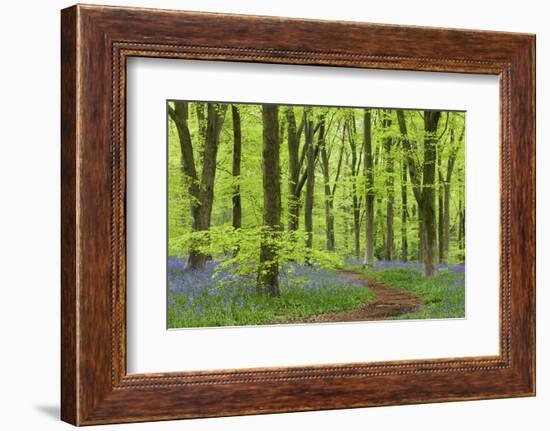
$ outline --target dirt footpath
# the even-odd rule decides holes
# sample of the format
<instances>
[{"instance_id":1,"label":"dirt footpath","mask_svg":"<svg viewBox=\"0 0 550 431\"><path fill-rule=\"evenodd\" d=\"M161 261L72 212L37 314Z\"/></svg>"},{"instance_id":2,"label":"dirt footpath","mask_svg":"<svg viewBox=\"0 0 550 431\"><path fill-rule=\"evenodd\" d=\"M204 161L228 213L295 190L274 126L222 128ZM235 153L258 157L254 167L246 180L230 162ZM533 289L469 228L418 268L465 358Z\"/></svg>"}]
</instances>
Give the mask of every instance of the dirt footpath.
<instances>
[{"instance_id":1,"label":"dirt footpath","mask_svg":"<svg viewBox=\"0 0 550 431\"><path fill-rule=\"evenodd\" d=\"M388 287L366 279L363 274L357 272L345 270L340 270L340 274L352 277L362 282L375 296L373 301L350 310L311 316L291 323L311 323L334 322L349 322L358 321L381 320L407 313L417 311L423 306L420 298L413 294L401 289Z\"/></svg>"}]
</instances>

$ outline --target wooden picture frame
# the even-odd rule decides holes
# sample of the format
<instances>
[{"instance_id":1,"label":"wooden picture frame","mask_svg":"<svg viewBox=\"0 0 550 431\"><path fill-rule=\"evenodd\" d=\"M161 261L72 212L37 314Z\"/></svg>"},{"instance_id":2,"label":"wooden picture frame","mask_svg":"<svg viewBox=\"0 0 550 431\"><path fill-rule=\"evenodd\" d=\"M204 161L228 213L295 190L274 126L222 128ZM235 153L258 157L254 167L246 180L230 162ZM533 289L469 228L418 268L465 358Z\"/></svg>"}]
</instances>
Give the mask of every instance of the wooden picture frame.
<instances>
[{"instance_id":1,"label":"wooden picture frame","mask_svg":"<svg viewBox=\"0 0 550 431\"><path fill-rule=\"evenodd\" d=\"M401 26L112 7L76 5L62 11L61 41L62 203L62 237L61 416L64 421L80 425L360 407L526 396L535 395L535 35ZM499 75L500 79L501 216L500 221L500 352L497 356L273 368L127 375L126 370L125 189L125 64L130 56L334 66L399 70L455 72Z\"/></svg>"}]
</instances>

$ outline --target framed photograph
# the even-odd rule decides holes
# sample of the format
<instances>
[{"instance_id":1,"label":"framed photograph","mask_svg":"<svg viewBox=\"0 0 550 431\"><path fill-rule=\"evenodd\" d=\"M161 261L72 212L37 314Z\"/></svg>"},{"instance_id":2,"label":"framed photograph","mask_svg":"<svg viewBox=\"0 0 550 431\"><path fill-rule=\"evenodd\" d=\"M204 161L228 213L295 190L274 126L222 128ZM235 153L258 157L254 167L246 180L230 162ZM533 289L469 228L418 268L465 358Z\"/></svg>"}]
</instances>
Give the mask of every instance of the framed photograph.
<instances>
[{"instance_id":1,"label":"framed photograph","mask_svg":"<svg viewBox=\"0 0 550 431\"><path fill-rule=\"evenodd\" d=\"M82 5L62 10L62 156L62 420L82 425L528 396L535 395L535 35Z\"/></svg>"}]
</instances>

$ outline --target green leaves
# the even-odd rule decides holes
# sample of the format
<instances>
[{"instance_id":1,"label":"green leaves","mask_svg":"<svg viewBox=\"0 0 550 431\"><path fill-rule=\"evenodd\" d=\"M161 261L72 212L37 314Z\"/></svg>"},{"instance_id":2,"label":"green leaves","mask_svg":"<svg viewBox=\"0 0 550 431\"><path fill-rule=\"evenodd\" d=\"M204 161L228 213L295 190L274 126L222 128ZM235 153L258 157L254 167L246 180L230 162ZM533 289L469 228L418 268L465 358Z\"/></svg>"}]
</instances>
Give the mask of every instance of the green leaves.
<instances>
[{"instance_id":1,"label":"green leaves","mask_svg":"<svg viewBox=\"0 0 550 431\"><path fill-rule=\"evenodd\" d=\"M330 269L335 269L341 266L342 258L339 254L317 249L309 250L305 245L306 236L304 232L288 232L266 227L259 227L234 229L230 224L220 226L213 226L207 231L186 231L174 238L170 238L170 249L177 252L170 255L183 257L187 255L191 247L200 252L220 261L219 269L245 276L256 274L261 269L259 265L260 245L262 237L267 244L278 252L278 261L265 263L277 263L282 266L289 262L305 264L308 258L319 268Z\"/></svg>"},{"instance_id":2,"label":"green leaves","mask_svg":"<svg viewBox=\"0 0 550 431\"><path fill-rule=\"evenodd\" d=\"M322 151L317 157L315 168L315 182L313 212L313 247L309 254L316 265L334 268L345 258L354 255L353 196L360 213L359 235L362 255L365 247L365 196L367 186L374 196L375 250L383 250L387 225L386 213L387 185L390 179L395 186L394 213L395 248L400 246L402 194L397 192L403 184L407 195L406 239L408 244L408 258L419 260L419 214L409 172L402 178L400 168L409 155L420 177L424 162L424 114L416 110L402 110L411 149L405 149L395 109L370 108L372 137L372 184L367 184L363 163L364 128L362 108L305 106L281 106L279 110L280 142L280 172L282 192L281 229L273 245L279 250L280 261L304 262L308 255L304 245L304 191L297 201L299 215L291 219L299 222L298 232L289 233L289 209L294 202L289 189L304 177L305 161L300 166L296 182L291 179L288 143L289 136L287 112L293 110L296 133L300 130L297 165L301 158L305 159L303 114L315 125L325 117L325 137L317 143L318 129L313 142L326 150L326 164L322 163ZM214 198L209 232L192 232L191 206L201 204L197 198L190 196L188 189L201 183L184 174L181 164L182 156L175 122L168 117L168 249L170 255L186 256L192 244L209 255L221 257L242 267L242 271L252 272L257 270L263 209L262 158L262 125L261 106L256 104L238 104L242 134L241 175L232 176L233 138L233 123L226 118L220 136L214 186ZM438 139L436 164L443 176L432 184L417 187L417 192L427 188L439 193L442 186L448 186L450 195L450 227L449 262L462 261L464 257L463 230L460 225L464 212L465 140L465 112L443 112L435 134ZM201 171L202 134L200 112L206 118L208 104L188 101L188 122L197 170ZM242 209L242 229L232 231L232 199L238 184ZM326 252L328 224L325 207L327 201L332 205L334 252ZM227 104L215 103L212 107L216 113L228 117ZM454 165L450 181L446 179L447 167L452 157ZM325 182L334 193L326 196L324 192ZM384 145L388 138L393 140L388 152ZM392 171L385 168L391 160L396 168Z\"/></svg>"}]
</instances>

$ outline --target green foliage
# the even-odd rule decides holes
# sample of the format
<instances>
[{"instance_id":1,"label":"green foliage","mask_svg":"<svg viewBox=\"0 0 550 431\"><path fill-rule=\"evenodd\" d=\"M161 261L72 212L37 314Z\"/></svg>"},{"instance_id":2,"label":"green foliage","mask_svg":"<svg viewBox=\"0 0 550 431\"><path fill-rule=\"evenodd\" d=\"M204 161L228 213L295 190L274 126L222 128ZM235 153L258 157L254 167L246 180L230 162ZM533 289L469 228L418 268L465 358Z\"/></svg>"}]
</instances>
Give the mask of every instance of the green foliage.
<instances>
[{"instance_id":1,"label":"green foliage","mask_svg":"<svg viewBox=\"0 0 550 431\"><path fill-rule=\"evenodd\" d=\"M336 253L317 249L309 250L305 245L305 233L282 231L271 232L267 227L261 226L243 229L235 229L230 225L213 226L207 231L188 231L171 240L171 250L174 256L184 257L188 252L188 245L193 243L195 249L220 261L217 267L219 271L228 271L241 276L249 276L257 273L259 269L260 244L262 239L271 247L278 251L278 262L280 266L293 262L303 265L308 261L319 268L328 269L335 269L341 266L343 259Z\"/></svg>"},{"instance_id":2,"label":"green foliage","mask_svg":"<svg viewBox=\"0 0 550 431\"><path fill-rule=\"evenodd\" d=\"M305 109L315 122L324 114L326 118L326 136L324 141L329 157L329 176L332 185L335 181L340 149L344 147L342 167L332 200L334 208L336 252L343 258L354 254L351 200L354 192L361 202L360 238L364 239L364 208L365 180L362 162L363 128L362 118L363 109L343 108L285 106L280 109L282 211L281 230L285 230L289 198L286 192L288 181L288 164L286 110L293 108L298 127ZM241 176L233 177L231 171L233 135L230 113L226 114L218 154L214 204L211 218L213 227L230 225L232 217L232 198L236 184L240 186L242 209L242 231L252 229L250 233L255 234L262 223L263 196L261 162L262 128L260 105L239 104L242 132ZM401 165L407 160L403 148L395 110L372 109L372 130L374 163L375 223L376 227L375 246L380 257L384 246L386 226L385 208L388 174L394 178L394 224L396 256L401 244ZM438 130L438 168L444 176L449 156L453 149L450 138L452 130L459 147L451 184L451 213L450 262L464 262L464 250L458 240L458 223L464 200L464 180L465 140L462 132L465 122L464 112L443 113ZM181 238L191 231L192 221L189 210L191 199L187 191L189 182L181 170L181 153L175 125L169 119L168 124L168 225L169 255L181 255L189 252ZM316 251L323 251L326 245L325 197L320 162L316 166L316 182L313 213L313 244ZM405 113L416 169L421 173L424 136L422 111L410 110ZM418 232L419 214L409 177L406 186L408 200L407 241L409 245L409 259L418 260ZM197 166L201 163L202 142L199 138L198 103L189 103L189 124ZM351 171L352 152L351 139L355 142L358 167L354 176ZM389 156L385 154L383 142L388 136L394 140ZM301 207L299 236L303 238L303 192L299 203ZM386 173L387 158L392 157L395 166L394 173ZM383 119L391 119L391 127L382 127ZM299 151L303 152L304 134L302 133ZM433 186L439 190L439 183Z\"/></svg>"}]
</instances>

